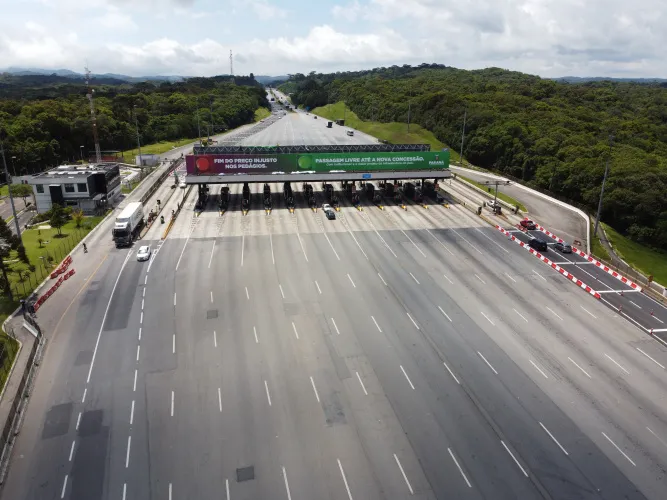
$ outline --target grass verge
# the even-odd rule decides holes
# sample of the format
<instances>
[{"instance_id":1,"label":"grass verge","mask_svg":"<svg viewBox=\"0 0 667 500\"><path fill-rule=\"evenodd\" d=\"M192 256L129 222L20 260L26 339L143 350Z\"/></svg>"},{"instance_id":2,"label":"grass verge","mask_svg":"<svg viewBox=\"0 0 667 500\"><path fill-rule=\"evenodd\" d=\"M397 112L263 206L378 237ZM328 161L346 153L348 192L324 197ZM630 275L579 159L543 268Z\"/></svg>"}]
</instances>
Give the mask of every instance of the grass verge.
<instances>
[{"instance_id":1,"label":"grass verge","mask_svg":"<svg viewBox=\"0 0 667 500\"><path fill-rule=\"evenodd\" d=\"M615 251L619 256L633 267L646 276L653 275L655 281L663 285L667 284L667 252L663 252L649 248L631 240L622 235L606 224L602 224L606 233Z\"/></svg>"},{"instance_id":2,"label":"grass verge","mask_svg":"<svg viewBox=\"0 0 667 500\"><path fill-rule=\"evenodd\" d=\"M339 102L335 103L313 109L312 113L332 121L343 118L345 112L345 125L383 140L396 144L429 144L432 151L440 151L447 146L436 138L433 133L416 124L410 124L410 133L407 132L407 124L398 122L382 123L383 122L365 121L361 120L355 113L348 109L344 111L344 102ZM454 160L455 153L450 150L450 160Z\"/></svg>"},{"instance_id":3,"label":"grass verge","mask_svg":"<svg viewBox=\"0 0 667 500\"><path fill-rule=\"evenodd\" d=\"M499 199L514 206L518 205L520 210L524 212L528 212L526 208L522 203L515 199L503 193L499 189L498 194ZM463 176L457 174L457 177L466 181L487 192L493 196L496 187L490 187ZM492 191L488 191L489 188Z\"/></svg>"},{"instance_id":4,"label":"grass verge","mask_svg":"<svg viewBox=\"0 0 667 500\"><path fill-rule=\"evenodd\" d=\"M590 227L591 243L591 254L599 259L611 262L611 257L608 252L606 248L600 241L599 237L594 236L594 222L591 217Z\"/></svg>"},{"instance_id":5,"label":"grass verge","mask_svg":"<svg viewBox=\"0 0 667 500\"><path fill-rule=\"evenodd\" d=\"M18 342L2 332L0 335L0 392L3 388L7 379L12 366L12 364L18 352Z\"/></svg>"},{"instance_id":6,"label":"grass verge","mask_svg":"<svg viewBox=\"0 0 667 500\"><path fill-rule=\"evenodd\" d=\"M189 144L198 141L198 137L193 139L183 139L172 141L165 141L143 146L142 144L141 151L142 154L154 154L158 155L171 150L171 149ZM121 152L125 163L135 164L139 149L136 148Z\"/></svg>"},{"instance_id":7,"label":"grass verge","mask_svg":"<svg viewBox=\"0 0 667 500\"><path fill-rule=\"evenodd\" d=\"M259 122L260 120L265 119L272 115L271 114L271 113L267 108L261 107L256 110L255 111L255 116L254 120L255 122Z\"/></svg>"},{"instance_id":8,"label":"grass verge","mask_svg":"<svg viewBox=\"0 0 667 500\"><path fill-rule=\"evenodd\" d=\"M8 184L3 184L5 185L0 186L0 197L6 197L9 195L9 191Z\"/></svg>"}]
</instances>

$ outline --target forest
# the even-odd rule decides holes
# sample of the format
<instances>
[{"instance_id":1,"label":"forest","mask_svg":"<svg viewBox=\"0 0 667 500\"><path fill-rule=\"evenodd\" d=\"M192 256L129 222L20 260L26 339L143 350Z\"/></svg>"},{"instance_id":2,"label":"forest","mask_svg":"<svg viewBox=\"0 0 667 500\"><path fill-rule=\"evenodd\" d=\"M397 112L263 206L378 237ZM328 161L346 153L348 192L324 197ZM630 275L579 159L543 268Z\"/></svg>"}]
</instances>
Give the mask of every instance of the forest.
<instances>
[{"instance_id":1,"label":"forest","mask_svg":"<svg viewBox=\"0 0 667 500\"><path fill-rule=\"evenodd\" d=\"M108 79L101 81L92 80L100 146L102 150L125 150L137 146L137 125L142 145L160 141L198 137L198 119L203 136L210 130L218 132L254 121L254 111L260 106L269 107L265 92L252 75L245 77L232 77L190 78L181 82L142 82L134 84ZM45 168L79 160L94 149L90 110L85 81L55 76L23 76L0 75L0 128L7 135L3 142L10 173L15 169L18 175L40 171Z\"/></svg>"},{"instance_id":2,"label":"forest","mask_svg":"<svg viewBox=\"0 0 667 500\"><path fill-rule=\"evenodd\" d=\"M312 108L343 100L361 119L385 122L410 120L432 131L437 138L458 152L461 144L464 114L466 118L463 154L467 162L510 176L526 184L586 208L589 213L596 212L606 162L609 158L610 171L605 190L602 220L632 239L655 248L665 249L667 242L667 82L644 83L597 81L578 83L561 82L497 68L470 71L432 64L423 64L417 67L406 65L355 72L295 74L279 88L291 94L294 104Z\"/></svg>"}]
</instances>

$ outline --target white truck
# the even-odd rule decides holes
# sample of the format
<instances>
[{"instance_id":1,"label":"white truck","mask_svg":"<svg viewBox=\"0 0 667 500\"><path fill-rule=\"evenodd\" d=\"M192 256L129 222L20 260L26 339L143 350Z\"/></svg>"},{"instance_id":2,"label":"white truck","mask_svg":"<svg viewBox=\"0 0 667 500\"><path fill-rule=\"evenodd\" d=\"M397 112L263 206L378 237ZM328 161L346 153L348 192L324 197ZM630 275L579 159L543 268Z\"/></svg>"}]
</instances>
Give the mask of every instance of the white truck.
<instances>
[{"instance_id":1,"label":"white truck","mask_svg":"<svg viewBox=\"0 0 667 500\"><path fill-rule=\"evenodd\" d=\"M126 206L116 219L112 232L112 236L117 248L124 246L129 246L139 232L144 223L143 204L140 202L132 202Z\"/></svg>"}]
</instances>

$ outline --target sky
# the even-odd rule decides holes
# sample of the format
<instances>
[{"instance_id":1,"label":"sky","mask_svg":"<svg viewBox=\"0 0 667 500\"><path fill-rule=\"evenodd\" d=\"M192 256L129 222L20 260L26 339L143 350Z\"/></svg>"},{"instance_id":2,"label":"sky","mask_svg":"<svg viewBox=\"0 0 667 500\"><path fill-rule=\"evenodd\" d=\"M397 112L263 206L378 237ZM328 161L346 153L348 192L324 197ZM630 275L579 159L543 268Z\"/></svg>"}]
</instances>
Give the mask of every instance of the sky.
<instances>
[{"instance_id":1,"label":"sky","mask_svg":"<svg viewBox=\"0 0 667 500\"><path fill-rule=\"evenodd\" d=\"M234 53L234 74L277 75L296 73L344 71L405 64L436 63L467 69L498 67L544 76L667 77L667 3L657 0L429 0L0 0L0 67L68 69L82 73L86 63L93 73L119 73L133 76L164 75L209 76L229 73L229 51Z\"/></svg>"}]
</instances>

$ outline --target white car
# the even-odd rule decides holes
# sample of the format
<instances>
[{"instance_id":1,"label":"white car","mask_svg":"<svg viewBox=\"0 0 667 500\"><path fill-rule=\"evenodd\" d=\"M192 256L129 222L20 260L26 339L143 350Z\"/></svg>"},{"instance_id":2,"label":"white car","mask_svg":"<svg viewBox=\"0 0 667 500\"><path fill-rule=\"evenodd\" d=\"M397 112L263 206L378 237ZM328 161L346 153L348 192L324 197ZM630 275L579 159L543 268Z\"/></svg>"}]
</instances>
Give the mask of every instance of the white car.
<instances>
[{"instance_id":1,"label":"white car","mask_svg":"<svg viewBox=\"0 0 667 500\"><path fill-rule=\"evenodd\" d=\"M151 247L147 245L145 245L140 247L137 253L137 261L146 261L150 258L151 254Z\"/></svg>"}]
</instances>

